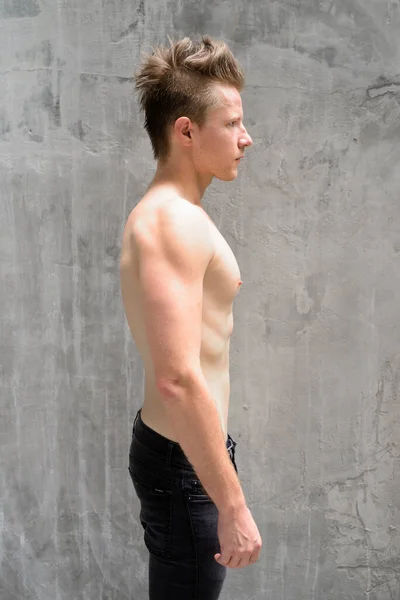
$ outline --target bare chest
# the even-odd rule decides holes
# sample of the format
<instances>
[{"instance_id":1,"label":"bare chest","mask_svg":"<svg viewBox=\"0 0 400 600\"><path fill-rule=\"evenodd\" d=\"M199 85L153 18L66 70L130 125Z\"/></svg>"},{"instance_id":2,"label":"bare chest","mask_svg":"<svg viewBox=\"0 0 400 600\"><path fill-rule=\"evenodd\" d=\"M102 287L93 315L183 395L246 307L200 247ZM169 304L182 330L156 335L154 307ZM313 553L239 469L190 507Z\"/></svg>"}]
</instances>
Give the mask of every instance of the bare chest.
<instances>
[{"instance_id":1,"label":"bare chest","mask_svg":"<svg viewBox=\"0 0 400 600\"><path fill-rule=\"evenodd\" d=\"M238 292L242 283L240 269L237 261L231 248L214 224L213 223L212 229L214 240L215 253L213 258L207 269L204 279L204 290L210 298L215 300L219 305L229 307L232 303Z\"/></svg>"}]
</instances>

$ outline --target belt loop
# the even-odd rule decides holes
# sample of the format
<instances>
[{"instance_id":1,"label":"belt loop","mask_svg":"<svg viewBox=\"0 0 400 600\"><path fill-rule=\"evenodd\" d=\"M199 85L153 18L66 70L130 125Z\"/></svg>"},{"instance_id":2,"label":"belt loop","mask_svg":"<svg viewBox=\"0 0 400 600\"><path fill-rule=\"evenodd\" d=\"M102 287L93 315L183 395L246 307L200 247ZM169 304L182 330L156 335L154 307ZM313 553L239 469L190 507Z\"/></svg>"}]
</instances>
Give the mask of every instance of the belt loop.
<instances>
[{"instance_id":1,"label":"belt loop","mask_svg":"<svg viewBox=\"0 0 400 600\"><path fill-rule=\"evenodd\" d=\"M166 456L166 466L169 468L171 468L172 457L174 446L174 444L170 442L168 445L168 450Z\"/></svg>"},{"instance_id":2,"label":"belt loop","mask_svg":"<svg viewBox=\"0 0 400 600\"><path fill-rule=\"evenodd\" d=\"M235 460L235 449L237 444L236 440L235 442L232 437L228 433L228 437L231 444L230 447L231 456L232 462L234 466L236 472L238 472L237 467Z\"/></svg>"},{"instance_id":3,"label":"belt loop","mask_svg":"<svg viewBox=\"0 0 400 600\"><path fill-rule=\"evenodd\" d=\"M134 433L136 425L141 409L139 409L136 414L133 425L132 432L132 436Z\"/></svg>"}]
</instances>

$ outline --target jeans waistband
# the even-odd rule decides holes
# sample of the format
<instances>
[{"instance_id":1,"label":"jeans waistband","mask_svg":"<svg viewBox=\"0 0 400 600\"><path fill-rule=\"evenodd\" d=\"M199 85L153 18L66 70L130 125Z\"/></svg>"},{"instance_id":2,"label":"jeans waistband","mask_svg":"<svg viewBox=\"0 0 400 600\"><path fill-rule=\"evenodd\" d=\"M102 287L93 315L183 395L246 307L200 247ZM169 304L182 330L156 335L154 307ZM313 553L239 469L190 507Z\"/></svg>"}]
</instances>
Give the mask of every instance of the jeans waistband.
<instances>
[{"instance_id":1,"label":"jeans waistband","mask_svg":"<svg viewBox=\"0 0 400 600\"><path fill-rule=\"evenodd\" d=\"M183 466L191 466L180 444L165 437L154 430L144 423L141 417L141 408L137 413L133 424L132 433L143 445L149 447L152 451L164 458L168 463L172 459L175 464L180 464ZM228 432L226 443L227 450L236 470L235 457L235 449L237 444Z\"/></svg>"}]
</instances>

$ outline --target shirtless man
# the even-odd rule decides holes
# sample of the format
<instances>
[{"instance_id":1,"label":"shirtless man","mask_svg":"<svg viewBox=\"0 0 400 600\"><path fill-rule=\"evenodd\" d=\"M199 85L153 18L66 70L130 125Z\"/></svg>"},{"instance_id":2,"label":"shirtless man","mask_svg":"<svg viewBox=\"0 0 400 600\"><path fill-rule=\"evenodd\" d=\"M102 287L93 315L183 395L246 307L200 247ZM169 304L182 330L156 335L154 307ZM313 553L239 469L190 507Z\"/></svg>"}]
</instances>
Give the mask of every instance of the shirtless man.
<instances>
[{"instance_id":1,"label":"shirtless man","mask_svg":"<svg viewBox=\"0 0 400 600\"><path fill-rule=\"evenodd\" d=\"M241 284L239 268L232 251L201 205L203 194L214 177L224 181L235 180L244 150L253 143L244 126L240 92L244 83L242 70L225 44L203 36L202 42L196 43L187 38L155 50L136 75L136 83L157 165L156 173L143 198L129 215L124 232L120 267L122 296L131 333L142 358L145 372L145 394L143 407L136 414L129 455L129 470L141 507L140 518L144 531L144 540L150 554L149 573L150 600L216 600L220 595L227 568L242 568L257 561L262 543L258 529L247 506L237 473L234 452L236 444L228 433L229 375L229 347L233 324L232 304Z\"/></svg>"}]
</instances>

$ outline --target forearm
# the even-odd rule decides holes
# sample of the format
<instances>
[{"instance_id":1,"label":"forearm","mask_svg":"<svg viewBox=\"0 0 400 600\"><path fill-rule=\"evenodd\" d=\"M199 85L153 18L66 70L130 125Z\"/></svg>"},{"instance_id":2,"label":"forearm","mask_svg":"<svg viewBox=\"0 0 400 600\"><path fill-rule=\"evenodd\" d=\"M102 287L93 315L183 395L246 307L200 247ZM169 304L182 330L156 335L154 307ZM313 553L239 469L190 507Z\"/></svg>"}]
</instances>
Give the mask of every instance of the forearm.
<instances>
[{"instance_id":1,"label":"forearm","mask_svg":"<svg viewBox=\"0 0 400 600\"><path fill-rule=\"evenodd\" d=\"M160 391L164 399L164 404L166 413L174 430L176 438L195 470L203 486L217 507L219 511L234 511L242 507L246 504L243 492L238 478L228 454L217 410L215 405L210 395L207 383L201 372L186 379L184 384L174 386L170 385L160 386Z\"/></svg>"}]
</instances>

